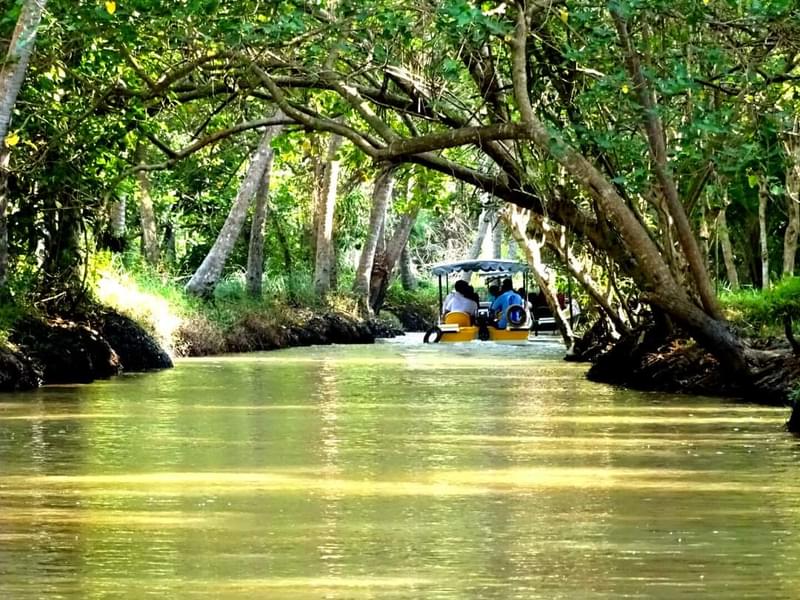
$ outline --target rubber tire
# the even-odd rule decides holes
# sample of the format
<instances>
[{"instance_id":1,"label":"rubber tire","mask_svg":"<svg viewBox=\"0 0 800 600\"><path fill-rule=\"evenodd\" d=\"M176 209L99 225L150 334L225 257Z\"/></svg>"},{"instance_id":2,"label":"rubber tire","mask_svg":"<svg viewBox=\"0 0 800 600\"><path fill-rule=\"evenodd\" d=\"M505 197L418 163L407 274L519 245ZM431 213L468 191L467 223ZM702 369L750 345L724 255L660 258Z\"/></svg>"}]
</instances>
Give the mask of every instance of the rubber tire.
<instances>
[{"instance_id":1,"label":"rubber tire","mask_svg":"<svg viewBox=\"0 0 800 600\"><path fill-rule=\"evenodd\" d=\"M439 327L435 326L426 332L423 341L425 344L432 343L436 343L440 342L443 332ZM433 339L430 338L433 333Z\"/></svg>"},{"instance_id":2,"label":"rubber tire","mask_svg":"<svg viewBox=\"0 0 800 600\"><path fill-rule=\"evenodd\" d=\"M524 323L525 323L527 317L525 309L520 305L515 304L508 307L506 311L505 316L507 322L509 326L518 327ZM519 315L516 319L511 316L515 314Z\"/></svg>"}]
</instances>

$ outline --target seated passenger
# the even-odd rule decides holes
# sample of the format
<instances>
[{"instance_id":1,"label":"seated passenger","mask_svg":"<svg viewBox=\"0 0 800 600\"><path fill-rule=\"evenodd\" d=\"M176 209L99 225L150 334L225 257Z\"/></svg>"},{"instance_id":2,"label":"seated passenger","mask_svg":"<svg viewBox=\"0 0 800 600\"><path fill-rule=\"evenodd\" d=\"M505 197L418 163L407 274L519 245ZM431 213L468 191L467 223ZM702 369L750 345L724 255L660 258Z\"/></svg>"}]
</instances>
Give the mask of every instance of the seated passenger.
<instances>
[{"instance_id":1,"label":"seated passenger","mask_svg":"<svg viewBox=\"0 0 800 600\"><path fill-rule=\"evenodd\" d=\"M524 306L523 300L513 289L513 285L511 279L505 279L502 283L500 296L495 299L490 308L490 314L496 315L497 323L497 327L504 330L508 325L506 317L506 312L509 306L516 305Z\"/></svg>"},{"instance_id":2,"label":"seated passenger","mask_svg":"<svg viewBox=\"0 0 800 600\"><path fill-rule=\"evenodd\" d=\"M494 284L488 287L488 300L490 305L501 295L500 287Z\"/></svg>"},{"instance_id":3,"label":"seated passenger","mask_svg":"<svg viewBox=\"0 0 800 600\"><path fill-rule=\"evenodd\" d=\"M457 280L454 286L454 290L445 298L442 312L443 316L450 312L463 312L468 314L474 320L477 314L478 304L470 298L469 284L462 280Z\"/></svg>"}]
</instances>

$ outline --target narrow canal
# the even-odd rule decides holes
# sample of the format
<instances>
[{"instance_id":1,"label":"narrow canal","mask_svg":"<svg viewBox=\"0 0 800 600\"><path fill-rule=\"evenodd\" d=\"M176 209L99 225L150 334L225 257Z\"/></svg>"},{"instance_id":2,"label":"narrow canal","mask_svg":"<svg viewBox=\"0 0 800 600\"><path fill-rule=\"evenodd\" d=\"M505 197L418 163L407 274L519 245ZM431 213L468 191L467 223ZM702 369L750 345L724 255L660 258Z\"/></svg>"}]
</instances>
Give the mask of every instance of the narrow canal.
<instances>
[{"instance_id":1,"label":"narrow canal","mask_svg":"<svg viewBox=\"0 0 800 600\"><path fill-rule=\"evenodd\" d=\"M800 445L782 430L787 411L704 398L630 392L585 381L585 366L562 362L560 346L540 341L526 349L473 344L451 346L393 342L373 346L305 348L264 354L180 361L175 370L0 397L0 598L21 598L515 598L796 598L800 583L800 485L797 474Z\"/></svg>"}]
</instances>

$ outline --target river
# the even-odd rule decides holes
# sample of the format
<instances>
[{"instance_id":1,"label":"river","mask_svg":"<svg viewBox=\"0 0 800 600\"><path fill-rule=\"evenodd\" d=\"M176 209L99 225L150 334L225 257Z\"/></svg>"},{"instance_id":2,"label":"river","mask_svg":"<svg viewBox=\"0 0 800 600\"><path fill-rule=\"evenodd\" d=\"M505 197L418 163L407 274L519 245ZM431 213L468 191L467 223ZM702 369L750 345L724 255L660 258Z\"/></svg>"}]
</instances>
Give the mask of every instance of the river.
<instances>
[{"instance_id":1,"label":"river","mask_svg":"<svg viewBox=\"0 0 800 600\"><path fill-rule=\"evenodd\" d=\"M183 360L171 371L123 376L89 385L56 386L0 398L0 598L21 598L415 598L438 599L797 598L800 587L800 493L797 471L800 444L782 429L788 411L705 398L628 391L585 381L586 366L563 362L559 345L541 340L524 348L479 343L429 346L402 340L368 346L303 348L259 354Z\"/></svg>"}]
</instances>

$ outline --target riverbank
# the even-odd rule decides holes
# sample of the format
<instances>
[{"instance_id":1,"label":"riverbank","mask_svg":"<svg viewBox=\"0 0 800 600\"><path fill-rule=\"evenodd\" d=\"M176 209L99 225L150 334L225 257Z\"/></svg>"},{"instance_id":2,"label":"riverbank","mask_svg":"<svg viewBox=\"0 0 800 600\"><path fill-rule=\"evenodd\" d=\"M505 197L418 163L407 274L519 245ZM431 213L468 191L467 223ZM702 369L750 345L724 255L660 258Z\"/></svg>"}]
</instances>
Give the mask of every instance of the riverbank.
<instances>
[{"instance_id":1,"label":"riverbank","mask_svg":"<svg viewBox=\"0 0 800 600\"><path fill-rule=\"evenodd\" d=\"M587 374L588 379L644 391L692 394L696 395L733 397L760 404L776 406L793 406L800 382L800 357L794 355L788 342L776 338L745 340L753 376L745 380L724 370L716 359L696 343L678 331L665 335L650 323L613 343L603 352L591 357L592 365Z\"/></svg>"},{"instance_id":2,"label":"riverbank","mask_svg":"<svg viewBox=\"0 0 800 600\"><path fill-rule=\"evenodd\" d=\"M88 383L126 372L139 372L173 367L172 358L151 332L129 317L102 306L92 310L69 318L26 315L18 320L11 331L6 345L0 348L0 391L21 391L47 384ZM291 318L280 321L257 314L245 315L226 330L218 329L203 320L186 321L179 326L172 348L177 348L176 356L203 356L215 354L260 351L302 346L336 344L371 344L378 338L393 337L404 331L378 319L363 320L334 312L319 314L297 310Z\"/></svg>"}]
</instances>

